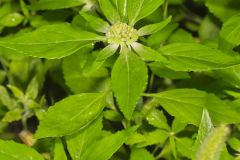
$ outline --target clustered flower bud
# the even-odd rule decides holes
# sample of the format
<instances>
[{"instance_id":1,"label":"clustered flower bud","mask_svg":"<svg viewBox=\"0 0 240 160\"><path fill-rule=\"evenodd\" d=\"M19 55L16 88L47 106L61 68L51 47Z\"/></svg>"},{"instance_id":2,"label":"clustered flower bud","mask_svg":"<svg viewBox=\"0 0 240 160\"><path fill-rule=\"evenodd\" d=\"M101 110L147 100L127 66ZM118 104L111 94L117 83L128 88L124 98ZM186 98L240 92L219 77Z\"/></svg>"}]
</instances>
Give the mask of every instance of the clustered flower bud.
<instances>
[{"instance_id":1,"label":"clustered flower bud","mask_svg":"<svg viewBox=\"0 0 240 160\"><path fill-rule=\"evenodd\" d=\"M136 29L135 29L131 26L130 26L125 23L118 22L116 23L110 27L109 31L106 34L107 40L109 44L113 43L121 45L130 45L134 42L137 41L138 37L138 33Z\"/></svg>"}]
</instances>

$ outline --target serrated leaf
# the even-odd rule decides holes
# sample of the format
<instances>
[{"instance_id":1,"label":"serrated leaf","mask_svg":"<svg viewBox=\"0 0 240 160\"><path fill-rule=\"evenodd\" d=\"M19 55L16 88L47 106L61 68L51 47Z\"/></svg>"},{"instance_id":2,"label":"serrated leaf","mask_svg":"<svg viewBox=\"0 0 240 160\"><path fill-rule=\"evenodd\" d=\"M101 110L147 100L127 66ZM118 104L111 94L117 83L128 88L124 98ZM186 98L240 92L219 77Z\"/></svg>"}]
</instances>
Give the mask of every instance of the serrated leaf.
<instances>
[{"instance_id":1,"label":"serrated leaf","mask_svg":"<svg viewBox=\"0 0 240 160\"><path fill-rule=\"evenodd\" d=\"M81 160L84 153L85 152L86 152L91 144L95 141L101 137L102 131L102 117L101 117L97 119L88 126L87 127L72 135L68 136L66 136L67 147L70 154L73 160Z\"/></svg>"},{"instance_id":2,"label":"serrated leaf","mask_svg":"<svg viewBox=\"0 0 240 160\"><path fill-rule=\"evenodd\" d=\"M31 160L29 159L36 160L44 160L42 156L33 149L26 146L27 145L17 143L13 141L8 141L0 140L0 159L3 160Z\"/></svg>"},{"instance_id":3,"label":"serrated leaf","mask_svg":"<svg viewBox=\"0 0 240 160\"><path fill-rule=\"evenodd\" d=\"M132 149L130 157L130 160L141 160L139 159L144 160L155 160L154 156L145 149L144 148L138 149L139 148L135 148L133 149Z\"/></svg>"},{"instance_id":4,"label":"serrated leaf","mask_svg":"<svg viewBox=\"0 0 240 160\"><path fill-rule=\"evenodd\" d=\"M40 122L40 124L36 133L36 138L53 137L60 137L62 136L71 134L85 127L90 123L97 118L97 117L101 112L105 104L105 94L103 93L84 93L82 94L81 94L70 96L58 102L53 106L46 112L44 117Z\"/></svg>"},{"instance_id":5,"label":"serrated leaf","mask_svg":"<svg viewBox=\"0 0 240 160\"><path fill-rule=\"evenodd\" d=\"M72 54L78 50L82 47L95 41L104 39L105 38L94 33L83 31L76 30L69 25L70 24L63 24L47 25L40 28L32 32L24 33L17 36L10 37L8 38L4 38L0 39L0 47L10 50L19 54L31 56L36 57L53 59L54 58L60 58L65 57Z\"/></svg>"},{"instance_id":6,"label":"serrated leaf","mask_svg":"<svg viewBox=\"0 0 240 160\"><path fill-rule=\"evenodd\" d=\"M108 20L110 22L113 24L119 21L120 21L120 15L119 15L117 10L110 0L98 0L100 5L101 10L105 16Z\"/></svg>"},{"instance_id":7,"label":"serrated leaf","mask_svg":"<svg viewBox=\"0 0 240 160\"><path fill-rule=\"evenodd\" d=\"M175 89L173 90L161 92L157 94L152 94L151 96L159 98L159 102L166 111L170 114L180 119L185 122L198 126L200 123L203 108L207 109L211 117L214 124L229 123L237 123L240 121L239 114L236 109L229 104L219 99L219 98L212 94L206 93L206 92L194 89Z\"/></svg>"},{"instance_id":8,"label":"serrated leaf","mask_svg":"<svg viewBox=\"0 0 240 160\"><path fill-rule=\"evenodd\" d=\"M196 160L215 160L219 159L221 152L223 149L225 145L225 142L230 131L228 127L223 125L212 130L204 140L203 144L200 146L196 155Z\"/></svg>"},{"instance_id":9,"label":"serrated leaf","mask_svg":"<svg viewBox=\"0 0 240 160\"><path fill-rule=\"evenodd\" d=\"M138 32L139 36L143 36L152 34L159 31L165 27L170 23L172 17L171 16L169 17L165 20L159 23L147 25L139 29Z\"/></svg>"},{"instance_id":10,"label":"serrated leaf","mask_svg":"<svg viewBox=\"0 0 240 160\"><path fill-rule=\"evenodd\" d=\"M147 69L143 61L131 51L125 51L120 54L120 56L115 63L112 70L112 75L111 79L112 83L112 88L115 96L119 105L120 110L122 111L124 115L127 119L131 119L132 115L137 103L140 98L141 95L144 91L146 87L148 74L147 76Z\"/></svg>"},{"instance_id":11,"label":"serrated leaf","mask_svg":"<svg viewBox=\"0 0 240 160\"><path fill-rule=\"evenodd\" d=\"M162 4L163 4L164 0L128 0L127 6L127 10L129 22L130 25L133 25L138 21L145 17L146 17L152 13Z\"/></svg>"},{"instance_id":12,"label":"serrated leaf","mask_svg":"<svg viewBox=\"0 0 240 160\"><path fill-rule=\"evenodd\" d=\"M54 160L67 160L67 157L65 152L64 147L62 143L61 139L57 139L55 140L54 151Z\"/></svg>"},{"instance_id":13,"label":"serrated leaf","mask_svg":"<svg viewBox=\"0 0 240 160\"><path fill-rule=\"evenodd\" d=\"M219 50L210 48L206 46L200 44L190 43L174 43L176 44L171 44L163 47L160 50L163 54L164 55L168 58L169 62L166 66L170 68L177 71L201 71L217 69L225 68L236 65L240 63L240 57L236 55L237 56L232 56L226 53L224 53Z\"/></svg>"},{"instance_id":14,"label":"serrated leaf","mask_svg":"<svg viewBox=\"0 0 240 160\"><path fill-rule=\"evenodd\" d=\"M85 12L82 12L80 13L82 17L86 20L91 28L99 32L106 33L108 30L110 26L107 22L100 18L92 15Z\"/></svg>"},{"instance_id":15,"label":"serrated leaf","mask_svg":"<svg viewBox=\"0 0 240 160\"><path fill-rule=\"evenodd\" d=\"M144 60L147 61L156 61L164 63L168 63L166 58L160 53L149 47L148 47L136 42L132 43L131 45L136 53Z\"/></svg>"},{"instance_id":16,"label":"serrated leaf","mask_svg":"<svg viewBox=\"0 0 240 160\"><path fill-rule=\"evenodd\" d=\"M123 144L128 140L129 136L133 134L137 128L136 127L132 127L118 132L105 137L97 141L93 142L86 152L83 153L83 158L82 156L81 160L108 160ZM93 153L95 154L92 154Z\"/></svg>"},{"instance_id":17,"label":"serrated leaf","mask_svg":"<svg viewBox=\"0 0 240 160\"><path fill-rule=\"evenodd\" d=\"M232 17L224 23L220 33L221 38L223 39L223 43L228 43L232 46L234 47L235 46L240 45L240 14L237 15Z\"/></svg>"},{"instance_id":18,"label":"serrated leaf","mask_svg":"<svg viewBox=\"0 0 240 160\"><path fill-rule=\"evenodd\" d=\"M41 0L36 3L34 3L31 7L31 9L36 10L51 10L67 8L78 6L82 5L84 2L84 0Z\"/></svg>"}]
</instances>

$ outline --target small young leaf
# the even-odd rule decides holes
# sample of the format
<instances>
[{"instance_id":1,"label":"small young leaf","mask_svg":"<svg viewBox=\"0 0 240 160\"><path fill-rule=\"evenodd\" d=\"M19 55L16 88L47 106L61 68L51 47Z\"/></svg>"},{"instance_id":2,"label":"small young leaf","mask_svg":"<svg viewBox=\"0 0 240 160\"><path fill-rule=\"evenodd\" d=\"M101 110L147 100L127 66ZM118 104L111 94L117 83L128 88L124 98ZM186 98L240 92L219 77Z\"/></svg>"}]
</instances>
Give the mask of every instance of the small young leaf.
<instances>
[{"instance_id":1,"label":"small young leaf","mask_svg":"<svg viewBox=\"0 0 240 160\"><path fill-rule=\"evenodd\" d=\"M97 117L101 112L105 104L105 94L103 93L84 93L82 94L74 95L66 98L58 102L47 111L42 121L40 121L40 124L36 133L36 138L53 137L60 137L62 136L71 134L85 127L90 123L97 118Z\"/></svg>"},{"instance_id":2,"label":"small young leaf","mask_svg":"<svg viewBox=\"0 0 240 160\"><path fill-rule=\"evenodd\" d=\"M172 17L171 16L169 17L165 20L159 23L153 24L148 25L143 27L138 30L138 32L139 36L143 36L152 34L161 30L165 27L170 23Z\"/></svg>"},{"instance_id":3,"label":"small young leaf","mask_svg":"<svg viewBox=\"0 0 240 160\"><path fill-rule=\"evenodd\" d=\"M13 27L18 25L22 22L24 18L21 14L17 13L11 13L7 15L0 19L0 25L6 26L9 27Z\"/></svg>"},{"instance_id":4,"label":"small young leaf","mask_svg":"<svg viewBox=\"0 0 240 160\"><path fill-rule=\"evenodd\" d=\"M3 160L44 160L42 156L33 149L26 146L27 145L17 143L13 141L8 141L0 140L0 159Z\"/></svg>"},{"instance_id":5,"label":"small young leaf","mask_svg":"<svg viewBox=\"0 0 240 160\"><path fill-rule=\"evenodd\" d=\"M147 81L147 69L143 61L131 51L126 51L121 53L119 58L118 59L115 63L112 70L112 75L111 79L112 83L112 88L113 90L121 111L122 111L124 115L127 119L131 119L134 110L139 99L141 95L144 91L146 87Z\"/></svg>"},{"instance_id":6,"label":"small young leaf","mask_svg":"<svg viewBox=\"0 0 240 160\"><path fill-rule=\"evenodd\" d=\"M119 21L120 21L120 17L117 10L114 6L110 0L99 0L99 2L101 10L107 19L113 24Z\"/></svg>"},{"instance_id":7,"label":"small young leaf","mask_svg":"<svg viewBox=\"0 0 240 160\"><path fill-rule=\"evenodd\" d=\"M13 98L12 100L6 88L0 85L0 99L2 104L4 105L10 110L16 107L16 103L15 103Z\"/></svg>"},{"instance_id":8,"label":"small young leaf","mask_svg":"<svg viewBox=\"0 0 240 160\"><path fill-rule=\"evenodd\" d=\"M19 54L21 54L36 57L53 59L54 58L60 58L65 57L72 54L78 50L82 47L95 41L100 40L106 39L105 38L94 33L83 31L76 30L68 24L56 24L54 25L48 25L41 27L35 31L21 34L17 36L6 38L0 39L0 47L10 50Z\"/></svg>"},{"instance_id":9,"label":"small young leaf","mask_svg":"<svg viewBox=\"0 0 240 160\"><path fill-rule=\"evenodd\" d=\"M10 122L8 123L20 120L22 118L23 110L18 108L15 108L15 109L8 111L4 116L2 120L4 122Z\"/></svg>"},{"instance_id":10,"label":"small young leaf","mask_svg":"<svg viewBox=\"0 0 240 160\"><path fill-rule=\"evenodd\" d=\"M24 93L18 88L12 85L8 85L8 87L12 92L15 97L21 100L22 99L24 98Z\"/></svg>"},{"instance_id":11,"label":"small young leaf","mask_svg":"<svg viewBox=\"0 0 240 160\"><path fill-rule=\"evenodd\" d=\"M36 78L37 77L34 77L29 84L27 88L26 92L25 96L26 94L26 97L33 99L34 99L38 96L38 92L39 88L38 82Z\"/></svg>"},{"instance_id":12,"label":"small young leaf","mask_svg":"<svg viewBox=\"0 0 240 160\"><path fill-rule=\"evenodd\" d=\"M80 13L83 17L88 23L91 28L99 32L106 33L108 30L110 26L107 22L98 17L92 15L85 12L81 12L83 13Z\"/></svg>"},{"instance_id":13,"label":"small young leaf","mask_svg":"<svg viewBox=\"0 0 240 160\"><path fill-rule=\"evenodd\" d=\"M204 140L203 144L200 146L196 155L196 160L215 160L219 159L220 154L223 149L225 145L225 142L229 133L229 128L226 126L222 125L212 130Z\"/></svg>"}]
</instances>

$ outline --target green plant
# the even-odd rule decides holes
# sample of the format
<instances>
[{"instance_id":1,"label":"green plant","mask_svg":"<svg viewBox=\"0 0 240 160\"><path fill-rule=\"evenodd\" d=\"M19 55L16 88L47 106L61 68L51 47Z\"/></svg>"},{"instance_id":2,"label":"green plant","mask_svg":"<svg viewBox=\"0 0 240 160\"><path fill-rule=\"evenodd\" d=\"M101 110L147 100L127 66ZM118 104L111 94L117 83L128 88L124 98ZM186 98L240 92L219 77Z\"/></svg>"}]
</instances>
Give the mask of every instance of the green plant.
<instances>
[{"instance_id":1,"label":"green plant","mask_svg":"<svg viewBox=\"0 0 240 160\"><path fill-rule=\"evenodd\" d=\"M236 158L240 145L238 138L240 118L239 88L240 84L239 73L240 58L239 54L240 36L240 2L235 0L109 0L21 0L17 1L1 0L0 5L0 40L0 101L0 114L1 118L0 129L0 137L6 140L0 140L0 159L6 160L25 159L41 160L45 159L64 160L87 160L128 159L132 160L175 159L209 159L213 160L218 159L228 160ZM14 123L21 130L8 131ZM25 142L29 147L8 140L10 139Z\"/></svg>"}]
</instances>

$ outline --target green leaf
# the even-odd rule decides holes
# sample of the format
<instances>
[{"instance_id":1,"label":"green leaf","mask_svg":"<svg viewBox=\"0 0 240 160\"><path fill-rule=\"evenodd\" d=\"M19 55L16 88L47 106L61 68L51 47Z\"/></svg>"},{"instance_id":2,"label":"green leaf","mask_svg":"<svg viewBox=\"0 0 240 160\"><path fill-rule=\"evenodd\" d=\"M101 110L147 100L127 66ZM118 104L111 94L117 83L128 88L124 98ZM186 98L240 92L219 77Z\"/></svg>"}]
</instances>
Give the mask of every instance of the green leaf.
<instances>
[{"instance_id":1,"label":"green leaf","mask_svg":"<svg viewBox=\"0 0 240 160\"><path fill-rule=\"evenodd\" d=\"M152 145L161 143L162 145L165 142L169 135L169 133L164 130L156 129L158 130L156 130L149 132L146 133L142 135L143 134L136 133L132 135L129 139L127 143L129 145L136 145L136 147L144 147Z\"/></svg>"},{"instance_id":2,"label":"green leaf","mask_svg":"<svg viewBox=\"0 0 240 160\"><path fill-rule=\"evenodd\" d=\"M154 62L149 64L151 71L156 75L161 78L166 78L175 80L176 79L186 79L190 78L189 74L186 72L179 71L175 71L166 67L167 66L162 63L158 62Z\"/></svg>"},{"instance_id":3,"label":"green leaf","mask_svg":"<svg viewBox=\"0 0 240 160\"><path fill-rule=\"evenodd\" d=\"M118 11L118 12L123 20L124 19L125 19L127 15L127 1L129 0L113 0Z\"/></svg>"},{"instance_id":4,"label":"green leaf","mask_svg":"<svg viewBox=\"0 0 240 160\"><path fill-rule=\"evenodd\" d=\"M8 85L6 86L10 89L14 96L20 100L22 100L24 97L24 93L18 88L12 85Z\"/></svg>"},{"instance_id":5,"label":"green leaf","mask_svg":"<svg viewBox=\"0 0 240 160\"><path fill-rule=\"evenodd\" d=\"M53 137L58 137L71 134L85 127L95 119L97 118L97 117L101 112L105 104L105 94L101 93L84 93L82 94L81 94L70 96L58 102L47 111L42 121L40 121L40 124L36 133L36 138Z\"/></svg>"},{"instance_id":6,"label":"green leaf","mask_svg":"<svg viewBox=\"0 0 240 160\"><path fill-rule=\"evenodd\" d=\"M108 73L106 69L102 68L98 68L97 72L93 75L89 76L85 74L86 68L86 67L90 62L89 66L92 63L94 63L94 59L91 54L92 46L82 47L77 53L65 58L62 65L64 77L65 82L72 92L76 93L97 92L104 90L106 87L105 88L105 84L109 83L107 81Z\"/></svg>"},{"instance_id":7,"label":"green leaf","mask_svg":"<svg viewBox=\"0 0 240 160\"><path fill-rule=\"evenodd\" d=\"M128 140L129 136L133 134L137 128L135 127L131 127L133 128L126 129L105 137L99 140L92 143L90 147L89 145L88 151L84 152L82 157L81 160L108 160L123 144ZM95 154L92 154L93 153Z\"/></svg>"},{"instance_id":8,"label":"green leaf","mask_svg":"<svg viewBox=\"0 0 240 160\"><path fill-rule=\"evenodd\" d=\"M133 148L135 149L132 149L130 157L130 160L155 160L154 156L147 151L147 150L143 148L139 149L137 148Z\"/></svg>"},{"instance_id":9,"label":"green leaf","mask_svg":"<svg viewBox=\"0 0 240 160\"><path fill-rule=\"evenodd\" d=\"M230 17L234 15L239 13L240 3L240 1L236 0L206 0L206 5L212 13L222 21L225 21Z\"/></svg>"},{"instance_id":10,"label":"green leaf","mask_svg":"<svg viewBox=\"0 0 240 160\"><path fill-rule=\"evenodd\" d=\"M120 15L119 15L117 10L114 6L110 0L98 0L100 5L101 10L105 16L108 20L110 22L113 24L119 21L120 21Z\"/></svg>"},{"instance_id":11,"label":"green leaf","mask_svg":"<svg viewBox=\"0 0 240 160\"><path fill-rule=\"evenodd\" d=\"M160 53L149 47L148 47L136 42L132 43L131 45L136 53L145 61L157 61L165 63L167 63L167 59Z\"/></svg>"},{"instance_id":12,"label":"green leaf","mask_svg":"<svg viewBox=\"0 0 240 160\"><path fill-rule=\"evenodd\" d=\"M159 50L168 58L169 62L166 66L170 68L177 71L200 71L218 69L225 68L236 65L240 63L240 57L238 56L231 56L228 54L224 53L219 50L210 48L200 44L190 43L175 43L177 44L172 44L165 46Z\"/></svg>"},{"instance_id":13,"label":"green leaf","mask_svg":"<svg viewBox=\"0 0 240 160\"><path fill-rule=\"evenodd\" d=\"M147 25L139 29L138 32L139 36L143 36L152 34L161 30L165 27L170 23L172 17L171 16L169 17L165 20L159 23Z\"/></svg>"},{"instance_id":14,"label":"green leaf","mask_svg":"<svg viewBox=\"0 0 240 160\"><path fill-rule=\"evenodd\" d=\"M78 6L83 4L84 2L84 0L39 0L38 2L33 4L31 7L31 9L36 10L51 10L67 8Z\"/></svg>"},{"instance_id":15,"label":"green leaf","mask_svg":"<svg viewBox=\"0 0 240 160\"><path fill-rule=\"evenodd\" d=\"M239 88L240 88L240 72L239 74L240 69L240 65L235 66L224 69L222 69L214 71L215 75L216 78L220 79L223 83L227 85L227 84L234 87Z\"/></svg>"},{"instance_id":16,"label":"green leaf","mask_svg":"<svg viewBox=\"0 0 240 160\"><path fill-rule=\"evenodd\" d=\"M100 118L99 118L94 121L89 125L85 128L74 134L69 136L66 136L67 147L70 154L73 160L81 160L84 153L85 152L89 150L89 146L91 146L91 144L101 137L102 131L102 118L100 115Z\"/></svg>"},{"instance_id":17,"label":"green leaf","mask_svg":"<svg viewBox=\"0 0 240 160\"><path fill-rule=\"evenodd\" d=\"M158 110L159 109L154 109L147 115L146 119L148 122L150 124L158 128L163 129L170 130L169 126L168 125L167 120L163 112Z\"/></svg>"},{"instance_id":18,"label":"green leaf","mask_svg":"<svg viewBox=\"0 0 240 160\"><path fill-rule=\"evenodd\" d=\"M96 61L101 61L105 60L113 55L117 50L119 46L120 45L115 44L111 44L109 45L100 51L96 59Z\"/></svg>"},{"instance_id":19,"label":"green leaf","mask_svg":"<svg viewBox=\"0 0 240 160\"><path fill-rule=\"evenodd\" d=\"M196 155L196 160L215 160L219 159L220 155L221 152L225 145L225 142L229 133L229 128L226 126L222 125L212 130L204 140L203 144L200 146Z\"/></svg>"},{"instance_id":20,"label":"green leaf","mask_svg":"<svg viewBox=\"0 0 240 160\"><path fill-rule=\"evenodd\" d=\"M137 103L140 98L146 87L147 81L147 69L143 61L131 51L125 51L120 54L120 56L115 63L112 70L112 75L111 79L112 83L112 88L115 96L119 105L120 110L122 111L124 115L127 119L131 119L132 115Z\"/></svg>"},{"instance_id":21,"label":"green leaf","mask_svg":"<svg viewBox=\"0 0 240 160\"><path fill-rule=\"evenodd\" d=\"M207 40L211 40L217 37L219 33L219 28L215 22L214 24L213 18L210 17L212 16L207 15L209 16L204 17L204 18L200 25L199 31L198 31L200 39L203 41Z\"/></svg>"},{"instance_id":22,"label":"green leaf","mask_svg":"<svg viewBox=\"0 0 240 160\"><path fill-rule=\"evenodd\" d=\"M108 30L110 26L107 22L98 17L92 15L85 12L82 12L80 13L82 17L86 20L91 28L99 32L106 33Z\"/></svg>"},{"instance_id":23,"label":"green leaf","mask_svg":"<svg viewBox=\"0 0 240 160\"><path fill-rule=\"evenodd\" d=\"M36 160L44 160L42 156L33 149L28 147L25 145L17 143L13 141L8 141L0 140L0 159L3 160L31 160L29 159Z\"/></svg>"},{"instance_id":24,"label":"green leaf","mask_svg":"<svg viewBox=\"0 0 240 160\"><path fill-rule=\"evenodd\" d=\"M240 152L240 140L234 137L233 137L229 139L228 142L229 146L233 149L239 152Z\"/></svg>"},{"instance_id":25,"label":"green leaf","mask_svg":"<svg viewBox=\"0 0 240 160\"><path fill-rule=\"evenodd\" d=\"M149 36L149 38L147 40L148 47L149 46L153 48L158 48L162 46L172 33L178 26L178 24L174 23L175 24L169 23L166 27L159 31Z\"/></svg>"},{"instance_id":26,"label":"green leaf","mask_svg":"<svg viewBox=\"0 0 240 160\"><path fill-rule=\"evenodd\" d=\"M65 153L64 147L62 143L61 139L56 139L54 147L54 160L67 160L67 157Z\"/></svg>"},{"instance_id":27,"label":"green leaf","mask_svg":"<svg viewBox=\"0 0 240 160\"><path fill-rule=\"evenodd\" d=\"M163 4L164 0L128 0L127 6L127 10L129 22L130 25L133 25L138 21L146 17L152 13L162 4Z\"/></svg>"},{"instance_id":28,"label":"green leaf","mask_svg":"<svg viewBox=\"0 0 240 160\"><path fill-rule=\"evenodd\" d=\"M176 147L178 152L179 153L184 156L190 159L191 159L191 154L193 150L192 151L193 142L194 142L191 138L187 138L183 137L185 138L175 138L176 143Z\"/></svg>"},{"instance_id":29,"label":"green leaf","mask_svg":"<svg viewBox=\"0 0 240 160\"><path fill-rule=\"evenodd\" d=\"M12 122L20 120L22 117L22 115L24 111L22 109L16 108L15 109L8 111L4 116L2 120L4 122Z\"/></svg>"},{"instance_id":30,"label":"green leaf","mask_svg":"<svg viewBox=\"0 0 240 160\"><path fill-rule=\"evenodd\" d=\"M37 77L34 77L29 84L26 91L26 97L33 99L37 98L38 94L39 87L38 82L36 78Z\"/></svg>"},{"instance_id":31,"label":"green leaf","mask_svg":"<svg viewBox=\"0 0 240 160\"><path fill-rule=\"evenodd\" d=\"M149 95L154 97L159 98L159 102L166 111L170 114L180 119L185 122L198 126L200 123L203 108L207 109L211 117L214 124L229 123L237 123L240 121L239 114L236 109L229 104L219 99L219 98L212 94L206 93L206 92L194 89L175 89L173 90L161 92L157 94L150 94L152 95Z\"/></svg>"},{"instance_id":32,"label":"green leaf","mask_svg":"<svg viewBox=\"0 0 240 160\"><path fill-rule=\"evenodd\" d=\"M222 28L220 34L221 37L223 42L229 44L234 47L235 46L236 46L240 45L240 14L237 15L232 17L224 23Z\"/></svg>"},{"instance_id":33,"label":"green leaf","mask_svg":"<svg viewBox=\"0 0 240 160\"><path fill-rule=\"evenodd\" d=\"M195 41L191 33L186 31L186 30L179 28L181 29L178 29L174 32L172 33L168 40L169 43L180 43L178 42L185 43L195 43Z\"/></svg>"},{"instance_id":34,"label":"green leaf","mask_svg":"<svg viewBox=\"0 0 240 160\"><path fill-rule=\"evenodd\" d=\"M24 18L21 14L17 13L11 13L5 16L0 19L0 25L2 25L8 27L14 27L18 25L22 22Z\"/></svg>"},{"instance_id":35,"label":"green leaf","mask_svg":"<svg viewBox=\"0 0 240 160\"><path fill-rule=\"evenodd\" d=\"M207 109L204 108L203 111L200 126L199 124L199 128L196 142L195 142L197 145L198 146L203 143L204 140L207 136L212 130L214 127L208 112Z\"/></svg>"},{"instance_id":36,"label":"green leaf","mask_svg":"<svg viewBox=\"0 0 240 160\"><path fill-rule=\"evenodd\" d=\"M48 25L41 27L35 31L21 34L17 36L6 38L0 39L0 47L10 50L19 54L21 54L36 57L53 59L54 58L60 58L65 57L72 54L78 50L82 47L95 41L102 40L105 38L96 34L84 31L79 32L79 30L76 30L68 24L56 24L54 25Z\"/></svg>"},{"instance_id":37,"label":"green leaf","mask_svg":"<svg viewBox=\"0 0 240 160\"><path fill-rule=\"evenodd\" d=\"M2 104L4 105L10 110L16 107L16 104L13 98L12 100L10 96L8 93L7 89L3 86L0 85L0 99Z\"/></svg>"}]
</instances>

